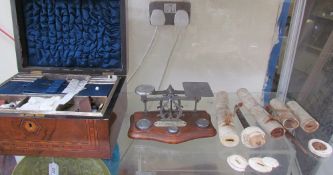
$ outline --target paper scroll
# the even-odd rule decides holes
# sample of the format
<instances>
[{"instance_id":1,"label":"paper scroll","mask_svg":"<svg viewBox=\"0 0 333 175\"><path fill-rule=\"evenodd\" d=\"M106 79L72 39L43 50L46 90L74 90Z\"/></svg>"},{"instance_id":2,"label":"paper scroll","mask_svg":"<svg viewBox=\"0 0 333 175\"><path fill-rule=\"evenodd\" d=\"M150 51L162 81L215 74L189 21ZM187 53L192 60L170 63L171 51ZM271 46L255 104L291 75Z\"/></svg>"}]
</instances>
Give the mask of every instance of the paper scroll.
<instances>
[{"instance_id":1,"label":"paper scroll","mask_svg":"<svg viewBox=\"0 0 333 175\"><path fill-rule=\"evenodd\" d=\"M219 138L222 144L227 147L233 147L239 144L239 137L234 126L233 119L232 120L233 115L228 106L229 101L227 92L223 91L216 93L216 109L218 125Z\"/></svg>"},{"instance_id":2,"label":"paper scroll","mask_svg":"<svg viewBox=\"0 0 333 175\"><path fill-rule=\"evenodd\" d=\"M246 107L250 112L253 116L259 125L265 132L269 134L273 137L275 138L283 136L285 131L283 127L276 121L271 118L269 114L265 111L248 91L248 90L244 88L237 90L237 94L243 103L244 107Z\"/></svg>"},{"instance_id":3,"label":"paper scroll","mask_svg":"<svg viewBox=\"0 0 333 175\"><path fill-rule=\"evenodd\" d=\"M308 113L295 101L290 101L286 103L288 107L298 118L300 123L300 127L306 132L308 133L312 133L316 131L319 127L319 123Z\"/></svg>"},{"instance_id":4,"label":"paper scroll","mask_svg":"<svg viewBox=\"0 0 333 175\"><path fill-rule=\"evenodd\" d=\"M270 106L273 108L276 115L274 119L278 120L286 129L294 129L298 127L299 127L299 122L296 116L286 107L284 103L283 103L279 100L275 98L270 101Z\"/></svg>"}]
</instances>

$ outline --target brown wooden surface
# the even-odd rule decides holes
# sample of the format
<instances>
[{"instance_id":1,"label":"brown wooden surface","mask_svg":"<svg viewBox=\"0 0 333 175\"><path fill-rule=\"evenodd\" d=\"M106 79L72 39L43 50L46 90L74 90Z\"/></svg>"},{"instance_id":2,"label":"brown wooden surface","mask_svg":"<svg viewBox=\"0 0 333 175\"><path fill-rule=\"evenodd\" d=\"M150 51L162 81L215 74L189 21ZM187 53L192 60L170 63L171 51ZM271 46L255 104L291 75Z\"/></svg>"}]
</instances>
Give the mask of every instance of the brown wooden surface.
<instances>
[{"instance_id":1,"label":"brown wooden surface","mask_svg":"<svg viewBox=\"0 0 333 175\"><path fill-rule=\"evenodd\" d=\"M137 112L132 115L130 120L131 122L128 134L129 137L135 139L152 140L172 144L176 144L199 138L212 137L216 135L216 131L211 122L210 116L207 112L203 111L198 111L195 113L191 111L184 111L184 115L181 119L188 123L187 124L186 127L179 128L179 132L175 134L168 133L167 128L157 127L153 125L147 130L139 130L135 125L137 121L143 118L149 119L153 123L161 118L158 116L159 112L155 111L157 112L150 112L145 117L143 112ZM201 128L197 127L195 121L200 118L205 118L210 121L210 125L206 128Z\"/></svg>"},{"instance_id":2,"label":"brown wooden surface","mask_svg":"<svg viewBox=\"0 0 333 175\"><path fill-rule=\"evenodd\" d=\"M0 154L30 155L49 156L76 157L86 157L109 158L111 154L110 145L110 129L111 124L110 120L94 119L67 119L45 118L10 117L2 116L0 124Z\"/></svg>"},{"instance_id":3,"label":"brown wooden surface","mask_svg":"<svg viewBox=\"0 0 333 175\"><path fill-rule=\"evenodd\" d=\"M41 156L91 158L110 158L114 147L117 143L118 136L123 119L124 118L127 106L127 97L125 79L122 78L108 107L106 114L110 114L102 118L88 118L65 116L58 116L34 117L21 114L0 114L0 155L26 155Z\"/></svg>"}]
</instances>

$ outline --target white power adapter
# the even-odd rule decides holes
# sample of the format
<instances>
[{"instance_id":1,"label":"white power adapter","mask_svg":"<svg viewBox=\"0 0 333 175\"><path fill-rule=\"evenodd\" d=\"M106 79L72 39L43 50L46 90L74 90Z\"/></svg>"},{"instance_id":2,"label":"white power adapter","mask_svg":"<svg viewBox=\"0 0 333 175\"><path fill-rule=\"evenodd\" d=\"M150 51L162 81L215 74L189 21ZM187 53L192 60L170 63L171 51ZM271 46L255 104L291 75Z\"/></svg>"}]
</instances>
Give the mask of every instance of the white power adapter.
<instances>
[{"instance_id":1,"label":"white power adapter","mask_svg":"<svg viewBox=\"0 0 333 175\"><path fill-rule=\"evenodd\" d=\"M174 18L174 25L176 26L183 27L187 27L185 26L189 25L189 13L188 15L187 11L183 10L177 10L177 11Z\"/></svg>"},{"instance_id":2,"label":"white power adapter","mask_svg":"<svg viewBox=\"0 0 333 175\"><path fill-rule=\"evenodd\" d=\"M156 26L160 26L165 25L165 21L166 21L165 15L163 11L163 10L158 9L154 9L152 12L152 13L150 17L150 21L151 25Z\"/></svg>"}]
</instances>

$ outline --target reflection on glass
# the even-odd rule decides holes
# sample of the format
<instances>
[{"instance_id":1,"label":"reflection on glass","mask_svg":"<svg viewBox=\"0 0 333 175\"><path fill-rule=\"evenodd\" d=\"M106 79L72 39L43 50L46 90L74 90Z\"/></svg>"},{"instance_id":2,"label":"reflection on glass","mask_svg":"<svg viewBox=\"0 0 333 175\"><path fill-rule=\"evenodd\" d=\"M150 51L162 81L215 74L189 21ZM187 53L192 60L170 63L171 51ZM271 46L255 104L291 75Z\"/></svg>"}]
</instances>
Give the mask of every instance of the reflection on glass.
<instances>
[{"instance_id":1,"label":"reflection on glass","mask_svg":"<svg viewBox=\"0 0 333 175\"><path fill-rule=\"evenodd\" d=\"M296 54L294 66L288 93L289 97L297 100L320 124L319 130L313 134L306 134L300 130L295 134L306 146L309 139L314 138L321 139L332 144L333 124L333 55L333 0L318 0L316 1L308 1L307 5L307 9L304 15L304 21ZM333 159L329 159L321 160L313 158L298 151L297 156L303 174L321 174L333 169L326 165L332 164Z\"/></svg>"}]
</instances>

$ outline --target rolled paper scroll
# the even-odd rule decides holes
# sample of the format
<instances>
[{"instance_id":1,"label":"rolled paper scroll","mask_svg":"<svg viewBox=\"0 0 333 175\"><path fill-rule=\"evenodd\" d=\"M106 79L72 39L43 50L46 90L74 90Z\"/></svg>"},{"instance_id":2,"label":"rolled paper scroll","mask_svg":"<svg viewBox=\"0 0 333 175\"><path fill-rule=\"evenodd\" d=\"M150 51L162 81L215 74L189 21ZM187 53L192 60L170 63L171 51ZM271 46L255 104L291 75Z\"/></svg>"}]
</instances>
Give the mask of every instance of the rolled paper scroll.
<instances>
[{"instance_id":1,"label":"rolled paper scroll","mask_svg":"<svg viewBox=\"0 0 333 175\"><path fill-rule=\"evenodd\" d=\"M288 107L298 118L300 123L300 127L306 132L308 133L312 133L316 131L319 127L319 123L309 114L295 101L290 101L286 103Z\"/></svg>"},{"instance_id":2,"label":"rolled paper scroll","mask_svg":"<svg viewBox=\"0 0 333 175\"><path fill-rule=\"evenodd\" d=\"M247 89L242 88L237 91L237 94L243 103L243 104L250 112L259 125L265 132L269 134L273 137L275 138L283 136L285 131L283 127L276 121L271 118L269 114L265 111L248 91Z\"/></svg>"},{"instance_id":3,"label":"rolled paper scroll","mask_svg":"<svg viewBox=\"0 0 333 175\"><path fill-rule=\"evenodd\" d=\"M259 104L252 96L248 91L247 89L243 88L242 88L237 91L238 98L239 96L240 100L241 98L242 104L245 108L250 109L255 106L259 106Z\"/></svg>"},{"instance_id":4,"label":"rolled paper scroll","mask_svg":"<svg viewBox=\"0 0 333 175\"><path fill-rule=\"evenodd\" d=\"M238 145L240 140L236 130L234 126L233 119L232 120L233 114L228 107L228 103L229 101L227 92L223 91L216 93L216 107L218 126L219 138L222 144L223 145L227 147L233 147Z\"/></svg>"},{"instance_id":5,"label":"rolled paper scroll","mask_svg":"<svg viewBox=\"0 0 333 175\"><path fill-rule=\"evenodd\" d=\"M270 115L260 106L256 106L250 109L251 114L254 116L254 117L257 122L262 128L265 132L269 133L272 137L277 138L283 136L285 131L283 127L276 121L271 119Z\"/></svg>"},{"instance_id":6,"label":"rolled paper scroll","mask_svg":"<svg viewBox=\"0 0 333 175\"><path fill-rule=\"evenodd\" d=\"M294 129L298 127L299 127L299 122L296 116L291 112L289 108L286 107L284 103L283 103L279 100L275 98L270 101L270 106L274 109L275 114L277 115L273 118L279 121L286 129Z\"/></svg>"}]
</instances>

